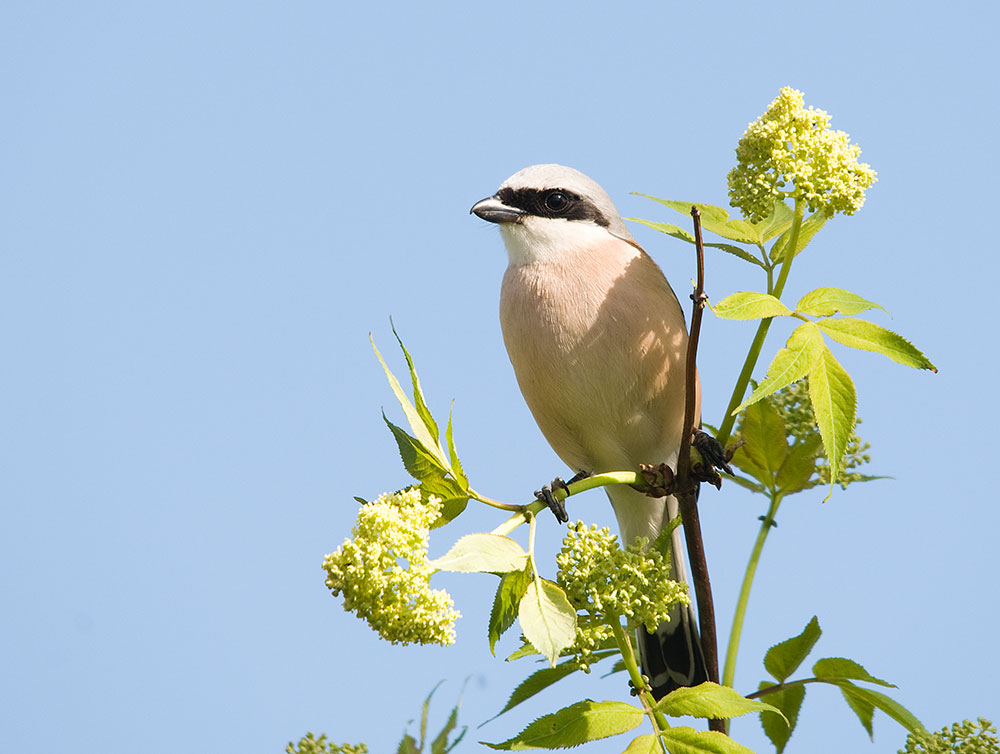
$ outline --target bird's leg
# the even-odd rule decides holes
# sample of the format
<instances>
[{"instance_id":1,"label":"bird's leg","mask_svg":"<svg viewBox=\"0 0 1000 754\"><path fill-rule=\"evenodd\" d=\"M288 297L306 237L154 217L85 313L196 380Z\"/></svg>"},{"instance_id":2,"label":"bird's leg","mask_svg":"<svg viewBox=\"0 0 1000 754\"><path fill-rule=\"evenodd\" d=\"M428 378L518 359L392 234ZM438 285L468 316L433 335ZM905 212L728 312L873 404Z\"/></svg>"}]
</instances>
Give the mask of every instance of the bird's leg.
<instances>
[{"instance_id":1,"label":"bird's leg","mask_svg":"<svg viewBox=\"0 0 1000 754\"><path fill-rule=\"evenodd\" d=\"M575 474L567 483L557 476L550 485L543 486L542 489L534 492L536 498L546 503L547 507L551 510L561 524L568 522L569 518L563 501L556 498L553 494L553 490L563 489L568 493L568 485L591 476L591 472L582 470Z\"/></svg>"}]
</instances>

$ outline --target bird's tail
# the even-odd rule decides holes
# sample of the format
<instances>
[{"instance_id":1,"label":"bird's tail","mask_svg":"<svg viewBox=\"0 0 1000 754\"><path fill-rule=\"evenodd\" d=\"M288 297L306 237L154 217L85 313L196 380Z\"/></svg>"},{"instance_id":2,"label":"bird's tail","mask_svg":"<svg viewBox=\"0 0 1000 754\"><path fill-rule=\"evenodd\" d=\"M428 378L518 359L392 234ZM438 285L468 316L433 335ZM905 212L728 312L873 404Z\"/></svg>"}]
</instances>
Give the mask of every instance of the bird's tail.
<instances>
[{"instance_id":1,"label":"bird's tail","mask_svg":"<svg viewBox=\"0 0 1000 754\"><path fill-rule=\"evenodd\" d=\"M691 606L677 606L671 613L669 620L661 624L653 634L640 627L637 633L639 654L643 673L649 677L654 697L659 699L679 687L697 685L708 680L695 614ZM606 488L616 513L623 543L629 543L639 536L647 537L651 543L668 523L679 514L676 498L653 499L624 485L612 485ZM688 583L684 544L680 527L672 532L671 558L673 579L679 582Z\"/></svg>"}]
</instances>

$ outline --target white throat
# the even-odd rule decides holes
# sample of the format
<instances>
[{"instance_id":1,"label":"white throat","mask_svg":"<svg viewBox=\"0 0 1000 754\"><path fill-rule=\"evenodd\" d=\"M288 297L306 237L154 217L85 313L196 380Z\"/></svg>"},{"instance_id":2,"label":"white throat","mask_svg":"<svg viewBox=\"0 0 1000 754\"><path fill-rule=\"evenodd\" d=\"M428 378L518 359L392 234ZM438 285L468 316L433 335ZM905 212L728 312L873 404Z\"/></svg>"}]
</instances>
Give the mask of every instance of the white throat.
<instances>
[{"instance_id":1,"label":"white throat","mask_svg":"<svg viewBox=\"0 0 1000 754\"><path fill-rule=\"evenodd\" d=\"M518 223L504 223L499 226L508 254L509 265L513 266L555 260L567 253L590 247L614 238L607 229L590 222L571 221L563 219L526 216Z\"/></svg>"}]
</instances>

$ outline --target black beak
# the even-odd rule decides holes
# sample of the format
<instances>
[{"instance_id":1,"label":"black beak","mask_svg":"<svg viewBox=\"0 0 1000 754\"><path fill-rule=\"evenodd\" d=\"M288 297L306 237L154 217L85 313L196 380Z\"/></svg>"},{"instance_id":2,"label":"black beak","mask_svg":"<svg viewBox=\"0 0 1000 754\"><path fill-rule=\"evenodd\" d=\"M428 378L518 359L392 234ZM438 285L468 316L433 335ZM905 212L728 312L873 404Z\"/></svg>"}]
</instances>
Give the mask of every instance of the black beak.
<instances>
[{"instance_id":1,"label":"black beak","mask_svg":"<svg viewBox=\"0 0 1000 754\"><path fill-rule=\"evenodd\" d=\"M522 210L504 204L495 195L477 202L471 209L470 213L474 214L484 220L498 224L519 222L527 213Z\"/></svg>"}]
</instances>

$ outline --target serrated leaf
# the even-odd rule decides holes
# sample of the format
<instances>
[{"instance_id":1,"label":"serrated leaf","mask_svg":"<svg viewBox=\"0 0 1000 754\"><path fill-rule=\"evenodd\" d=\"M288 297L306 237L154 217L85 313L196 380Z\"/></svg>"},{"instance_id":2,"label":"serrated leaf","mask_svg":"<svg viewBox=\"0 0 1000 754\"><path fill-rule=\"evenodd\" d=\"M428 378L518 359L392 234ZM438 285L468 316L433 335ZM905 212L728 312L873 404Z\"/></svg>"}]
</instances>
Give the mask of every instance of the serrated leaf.
<instances>
[{"instance_id":1,"label":"serrated leaf","mask_svg":"<svg viewBox=\"0 0 1000 754\"><path fill-rule=\"evenodd\" d=\"M577 616L576 611L569 602L564 592L556 583L543 579L535 579L528 586L519 604L518 619L525 637L541 654L547 658L551 667L555 667L560 652L575 641Z\"/></svg>"},{"instance_id":2,"label":"serrated leaf","mask_svg":"<svg viewBox=\"0 0 1000 754\"><path fill-rule=\"evenodd\" d=\"M488 632L490 651L495 657L495 646L501 635L508 630L517 618L517 608L531 580L531 575L525 570L502 574L490 613Z\"/></svg>"},{"instance_id":3,"label":"serrated leaf","mask_svg":"<svg viewBox=\"0 0 1000 754\"><path fill-rule=\"evenodd\" d=\"M848 347L880 353L901 364L918 369L927 369L937 373L937 369L931 361L906 339L894 332L866 320L850 318L840 318L820 321L815 323L834 340Z\"/></svg>"},{"instance_id":4,"label":"serrated leaf","mask_svg":"<svg viewBox=\"0 0 1000 754\"><path fill-rule=\"evenodd\" d=\"M796 685L767 695L768 701L782 712L787 723L772 715L761 716L760 720L763 730L775 747L777 754L782 754L796 727L799 713L807 690L804 685ZM767 682L761 682L760 689L772 686Z\"/></svg>"},{"instance_id":5,"label":"serrated leaf","mask_svg":"<svg viewBox=\"0 0 1000 754\"><path fill-rule=\"evenodd\" d=\"M783 682L795 671L808 655L822 634L817 617L814 615L803 631L798 635L777 644L770 648L765 655L764 664L767 671L779 682Z\"/></svg>"},{"instance_id":6,"label":"serrated leaf","mask_svg":"<svg viewBox=\"0 0 1000 754\"><path fill-rule=\"evenodd\" d=\"M432 742L430 754L445 754L459 742L465 733L466 728L457 736L455 741L449 747L448 742L448 737L457 726L457 721L459 704L456 704L452 709L444 726Z\"/></svg>"},{"instance_id":7,"label":"serrated leaf","mask_svg":"<svg viewBox=\"0 0 1000 754\"><path fill-rule=\"evenodd\" d=\"M468 504L469 498L465 496L457 498L447 498L442 500L442 508L440 516L431 525L430 529L437 529L449 523L459 516L466 508Z\"/></svg>"},{"instance_id":8,"label":"serrated leaf","mask_svg":"<svg viewBox=\"0 0 1000 754\"><path fill-rule=\"evenodd\" d=\"M773 489L775 485L775 477L784 462L789 451L786 430L780 414L770 400L762 400L748 407L741 416L739 438L746 443L738 449L733 461L757 478L769 489Z\"/></svg>"},{"instance_id":9,"label":"serrated leaf","mask_svg":"<svg viewBox=\"0 0 1000 754\"><path fill-rule=\"evenodd\" d=\"M402 429L390 422L383 412L383 418L395 438L404 467L414 478L421 482L442 477L447 471L440 463L436 455L428 449L418 439L411 436Z\"/></svg>"},{"instance_id":10,"label":"serrated leaf","mask_svg":"<svg viewBox=\"0 0 1000 754\"><path fill-rule=\"evenodd\" d=\"M416 740L409 734L405 734L397 749L397 754L419 754L419 751Z\"/></svg>"},{"instance_id":11,"label":"serrated leaf","mask_svg":"<svg viewBox=\"0 0 1000 754\"><path fill-rule=\"evenodd\" d=\"M855 661L845 658L822 658L813 665L813 672L814 676L826 681L833 680L858 680L876 684L887 687L896 688L894 684L875 677L868 673L866 669Z\"/></svg>"},{"instance_id":12,"label":"serrated leaf","mask_svg":"<svg viewBox=\"0 0 1000 754\"><path fill-rule=\"evenodd\" d=\"M776 476L775 481L779 491L786 495L796 493L815 486L811 480L817 469L816 462L820 452L821 444L821 438L819 434L809 434L790 446L789 451Z\"/></svg>"},{"instance_id":13,"label":"serrated leaf","mask_svg":"<svg viewBox=\"0 0 1000 754\"><path fill-rule=\"evenodd\" d=\"M637 222L658 231L695 245L697 241L691 233L673 224L648 221L641 218L630 218L623 219ZM746 250L740 247L725 243L703 242L703 246L707 248L718 248L766 270L766 268L762 261Z\"/></svg>"},{"instance_id":14,"label":"serrated leaf","mask_svg":"<svg viewBox=\"0 0 1000 754\"><path fill-rule=\"evenodd\" d=\"M430 561L429 565L437 570L466 573L480 572L503 573L523 570L527 561L527 554L517 541L504 536L486 533L475 533L462 536L444 556Z\"/></svg>"},{"instance_id":15,"label":"serrated leaf","mask_svg":"<svg viewBox=\"0 0 1000 754\"><path fill-rule=\"evenodd\" d=\"M415 408L431 436L435 438L439 438L439 431L436 423L429 409L426 404L412 358L395 329L394 324L390 318L391 329L403 353L407 363L412 385Z\"/></svg>"},{"instance_id":16,"label":"serrated leaf","mask_svg":"<svg viewBox=\"0 0 1000 754\"><path fill-rule=\"evenodd\" d=\"M902 726L910 733L926 733L924 726L912 713L900 704L883 693L871 689L859 687L848 681L833 682L839 687L853 709L855 709L852 699L861 706L870 705L886 714ZM871 736L870 721L866 728Z\"/></svg>"},{"instance_id":17,"label":"serrated leaf","mask_svg":"<svg viewBox=\"0 0 1000 754\"><path fill-rule=\"evenodd\" d=\"M743 320L760 319L778 316L789 316L793 313L778 299L771 294L756 292L737 292L726 297L714 305L712 309L716 316L724 319Z\"/></svg>"},{"instance_id":18,"label":"serrated leaf","mask_svg":"<svg viewBox=\"0 0 1000 754\"><path fill-rule=\"evenodd\" d=\"M845 451L856 422L856 393L854 385L848 373L837 361L828 347L823 345L818 358L809 372L809 393L830 471L831 484L830 489L831 494L835 481L839 475Z\"/></svg>"},{"instance_id":19,"label":"serrated leaf","mask_svg":"<svg viewBox=\"0 0 1000 754\"><path fill-rule=\"evenodd\" d=\"M420 727L420 738L419 747L422 752L427 736L427 726L430 702L435 692L444 681L439 681L432 689L426 698L422 705Z\"/></svg>"},{"instance_id":20,"label":"serrated leaf","mask_svg":"<svg viewBox=\"0 0 1000 754\"><path fill-rule=\"evenodd\" d=\"M484 744L496 750L523 750L537 748L551 749L568 748L627 732L639 726L645 717L641 709L627 703L614 701L595 702L591 700L585 700L566 707L553 714L545 715L530 724L516 736L499 744Z\"/></svg>"},{"instance_id":21,"label":"serrated leaf","mask_svg":"<svg viewBox=\"0 0 1000 754\"><path fill-rule=\"evenodd\" d=\"M795 251L796 256L804 250L813 237L825 224L828 219L823 212L817 212L805 219L801 225ZM790 243L792 231L789 227L778 239L772 247L770 257L773 262L777 262L784 258L786 251L785 247Z\"/></svg>"},{"instance_id":22,"label":"serrated leaf","mask_svg":"<svg viewBox=\"0 0 1000 754\"><path fill-rule=\"evenodd\" d=\"M403 391L399 381L387 366L371 335L370 342L383 369L392 390L404 413L416 440L430 453L438 460L440 466L446 469L448 468L448 462L438 442L436 434L432 436L419 412Z\"/></svg>"},{"instance_id":23,"label":"serrated leaf","mask_svg":"<svg viewBox=\"0 0 1000 754\"><path fill-rule=\"evenodd\" d=\"M452 403L446 429L446 442L448 449L452 472L464 491L468 491L469 484L456 450L453 435L452 415L453 411L454 403Z\"/></svg>"},{"instance_id":24,"label":"serrated leaf","mask_svg":"<svg viewBox=\"0 0 1000 754\"><path fill-rule=\"evenodd\" d=\"M662 732L661 736L671 754L754 754L750 749L738 743L730 737L716 731L700 731L684 726L670 728Z\"/></svg>"},{"instance_id":25,"label":"serrated leaf","mask_svg":"<svg viewBox=\"0 0 1000 754\"><path fill-rule=\"evenodd\" d=\"M755 712L771 712L780 716L781 712L768 703L745 698L733 689L710 682L705 682L695 687L681 687L664 696L656 705L655 709L664 714L673 717L688 715L701 718L718 719L727 719Z\"/></svg>"},{"instance_id":26,"label":"serrated leaf","mask_svg":"<svg viewBox=\"0 0 1000 754\"><path fill-rule=\"evenodd\" d=\"M505 662L509 662L529 656L538 655L541 653L532 646L530 642L512 652L505 660Z\"/></svg>"},{"instance_id":27,"label":"serrated leaf","mask_svg":"<svg viewBox=\"0 0 1000 754\"><path fill-rule=\"evenodd\" d=\"M777 237L791 227L794 217L794 212L782 201L776 201L773 206L770 214L756 225L760 233L761 243L765 243L773 238Z\"/></svg>"},{"instance_id":28,"label":"serrated leaf","mask_svg":"<svg viewBox=\"0 0 1000 754\"><path fill-rule=\"evenodd\" d=\"M560 664L553 668L543 668L530 675L515 688L506 704L495 717L497 717L537 694L567 676L578 670L579 666L574 659ZM612 655L611 650L600 653L600 659Z\"/></svg>"},{"instance_id":29,"label":"serrated leaf","mask_svg":"<svg viewBox=\"0 0 1000 754\"><path fill-rule=\"evenodd\" d=\"M825 346L821 333L815 323L809 322L800 326L793 331L785 345L775 356L768 369L767 375L747 399L734 410L734 414L782 388L797 381L808 374Z\"/></svg>"},{"instance_id":30,"label":"serrated leaf","mask_svg":"<svg viewBox=\"0 0 1000 754\"><path fill-rule=\"evenodd\" d=\"M643 734L632 740L623 754L662 754L662 749L658 743L655 734Z\"/></svg>"},{"instance_id":31,"label":"serrated leaf","mask_svg":"<svg viewBox=\"0 0 1000 754\"><path fill-rule=\"evenodd\" d=\"M877 308L886 311L883 307L860 296L844 289L831 287L820 287L804 295L796 305L795 311L804 314L820 317L828 317L838 312L850 316L870 309Z\"/></svg>"},{"instance_id":32,"label":"serrated leaf","mask_svg":"<svg viewBox=\"0 0 1000 754\"><path fill-rule=\"evenodd\" d=\"M870 739L874 740L873 724L874 708L874 704L869 700L863 697L853 694L853 692L847 689L841 688L842 695L849 707L856 715L868 734Z\"/></svg>"}]
</instances>

